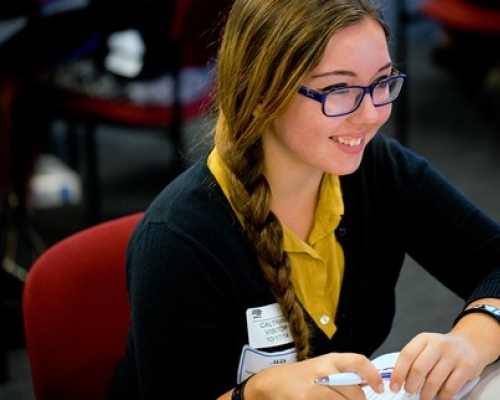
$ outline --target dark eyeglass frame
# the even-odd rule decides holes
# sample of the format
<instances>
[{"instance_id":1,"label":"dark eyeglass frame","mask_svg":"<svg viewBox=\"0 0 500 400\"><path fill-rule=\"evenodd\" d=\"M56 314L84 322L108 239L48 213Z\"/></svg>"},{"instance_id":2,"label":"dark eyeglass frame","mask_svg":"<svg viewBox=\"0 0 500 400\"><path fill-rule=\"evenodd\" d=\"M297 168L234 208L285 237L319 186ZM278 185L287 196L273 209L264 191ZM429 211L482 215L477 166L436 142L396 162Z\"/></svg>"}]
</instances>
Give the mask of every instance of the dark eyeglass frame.
<instances>
[{"instance_id":1,"label":"dark eyeglass frame","mask_svg":"<svg viewBox=\"0 0 500 400\"><path fill-rule=\"evenodd\" d=\"M322 113L328 117L337 117L347 115L354 112L358 109L367 93L369 94L373 105L377 107L383 106L391 103L395 101L399 95L406 78L406 74L401 73L398 71L394 70L394 74L388 77L374 83L368 86L349 86L337 87L327 91L321 92L302 86L299 87L298 92L299 93L322 104ZM337 91L345 90L348 89L363 89L363 94L358 99L357 103L352 110L343 113L329 114L325 112L325 103L328 95ZM373 92L376 87L381 84L386 84L397 79L401 81L398 93L393 98L383 103L375 103L373 97Z\"/></svg>"}]
</instances>

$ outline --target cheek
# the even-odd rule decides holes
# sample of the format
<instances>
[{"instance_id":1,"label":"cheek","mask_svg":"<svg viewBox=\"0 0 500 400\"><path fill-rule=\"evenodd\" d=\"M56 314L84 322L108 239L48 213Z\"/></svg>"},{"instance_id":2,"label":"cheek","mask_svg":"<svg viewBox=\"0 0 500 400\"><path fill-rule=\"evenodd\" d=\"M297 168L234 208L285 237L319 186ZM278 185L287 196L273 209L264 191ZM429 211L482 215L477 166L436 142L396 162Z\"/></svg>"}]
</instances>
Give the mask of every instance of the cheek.
<instances>
[{"instance_id":1,"label":"cheek","mask_svg":"<svg viewBox=\"0 0 500 400\"><path fill-rule=\"evenodd\" d=\"M329 143L329 138L338 132L338 127L342 124L343 118L329 118L324 116L319 107L315 108L313 102L313 107L290 108L282 115L275 120L273 126L273 135L280 150L292 157L300 160L308 164L316 164L317 160L322 159L328 151L329 147L325 144Z\"/></svg>"},{"instance_id":2,"label":"cheek","mask_svg":"<svg viewBox=\"0 0 500 400\"><path fill-rule=\"evenodd\" d=\"M279 139L283 143L288 147L297 151L300 149L306 149L314 146L314 143L320 140L321 136L327 136L326 132L328 132L327 128L328 124L316 113L305 112L304 110L295 110L289 109L287 112L275 120L274 127L275 134Z\"/></svg>"},{"instance_id":3,"label":"cheek","mask_svg":"<svg viewBox=\"0 0 500 400\"><path fill-rule=\"evenodd\" d=\"M279 135L288 137L291 141L300 139L301 142L306 142L309 140L320 140L333 134L342 120L342 118L329 118L324 115L321 110L321 104L317 102L300 95L296 95L289 107L275 122L275 127Z\"/></svg>"}]
</instances>

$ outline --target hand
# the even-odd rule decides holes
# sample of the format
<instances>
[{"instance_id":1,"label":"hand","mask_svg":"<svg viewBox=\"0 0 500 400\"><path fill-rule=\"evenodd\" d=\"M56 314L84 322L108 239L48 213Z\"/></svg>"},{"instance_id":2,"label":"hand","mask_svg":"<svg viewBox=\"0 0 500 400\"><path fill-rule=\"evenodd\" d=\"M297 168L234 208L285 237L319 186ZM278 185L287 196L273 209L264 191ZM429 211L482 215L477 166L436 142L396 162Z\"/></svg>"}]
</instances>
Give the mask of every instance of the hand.
<instances>
[{"instance_id":1,"label":"hand","mask_svg":"<svg viewBox=\"0 0 500 400\"><path fill-rule=\"evenodd\" d=\"M475 346L473 341L468 335L459 331L446 334L430 333L423 333L418 335L403 348L396 363L391 379L390 387L392 391L398 391L402 386L409 394L421 389L420 400L433 400L437 397L441 400L449 400L469 381L479 376L488 363Z\"/></svg>"},{"instance_id":2,"label":"hand","mask_svg":"<svg viewBox=\"0 0 500 400\"><path fill-rule=\"evenodd\" d=\"M365 400L364 392L359 385L339 386L326 386L313 382L316 378L338 372L355 372L365 379L375 392L380 393L384 390L383 383L378 371L373 365L368 358L358 354L348 353L332 353L304 361L290 364L271 367L258 373L248 381L245 390L245 398L249 400L255 399L264 400L318 399L327 400Z\"/></svg>"}]
</instances>

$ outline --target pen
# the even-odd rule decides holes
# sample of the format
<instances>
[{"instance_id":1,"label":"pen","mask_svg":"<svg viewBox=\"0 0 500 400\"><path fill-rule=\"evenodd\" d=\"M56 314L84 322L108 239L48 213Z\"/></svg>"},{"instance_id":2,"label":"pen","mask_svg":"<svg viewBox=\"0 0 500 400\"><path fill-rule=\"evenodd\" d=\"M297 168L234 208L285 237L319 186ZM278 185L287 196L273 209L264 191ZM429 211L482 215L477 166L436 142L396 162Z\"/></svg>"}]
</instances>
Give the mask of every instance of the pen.
<instances>
[{"instance_id":1,"label":"pen","mask_svg":"<svg viewBox=\"0 0 500 400\"><path fill-rule=\"evenodd\" d=\"M360 376L356 373L352 372L348 372L344 373L337 373L315 379L315 383L320 384L332 386L355 385L366 384L366 381ZM391 375L391 371L380 371L380 375L382 379L390 379Z\"/></svg>"}]
</instances>

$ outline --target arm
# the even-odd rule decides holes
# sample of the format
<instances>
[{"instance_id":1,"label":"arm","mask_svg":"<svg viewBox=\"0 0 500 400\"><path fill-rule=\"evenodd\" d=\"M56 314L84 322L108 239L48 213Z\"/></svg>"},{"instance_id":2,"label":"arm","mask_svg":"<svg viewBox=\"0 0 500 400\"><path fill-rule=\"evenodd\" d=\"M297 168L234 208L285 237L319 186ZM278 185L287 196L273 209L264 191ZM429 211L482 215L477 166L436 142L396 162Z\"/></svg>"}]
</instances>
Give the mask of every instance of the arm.
<instances>
[{"instance_id":1,"label":"arm","mask_svg":"<svg viewBox=\"0 0 500 400\"><path fill-rule=\"evenodd\" d=\"M181 237L163 224L151 223L144 227L131 244L129 264L130 273L129 288L132 310L132 329L135 357L141 395L150 400L167 398L169 393L177 393L191 387L196 379L196 387L205 389L199 399L212 399L232 386L235 379L239 353L235 351L243 331L241 327L241 313L237 313L237 302L231 299L232 287L228 284L222 287L222 282L228 278L223 270L217 269L217 264L201 246L197 248L185 237ZM214 279L208 271L212 269L212 274L220 274L220 279Z\"/></svg>"}]
</instances>

